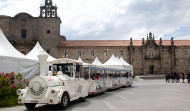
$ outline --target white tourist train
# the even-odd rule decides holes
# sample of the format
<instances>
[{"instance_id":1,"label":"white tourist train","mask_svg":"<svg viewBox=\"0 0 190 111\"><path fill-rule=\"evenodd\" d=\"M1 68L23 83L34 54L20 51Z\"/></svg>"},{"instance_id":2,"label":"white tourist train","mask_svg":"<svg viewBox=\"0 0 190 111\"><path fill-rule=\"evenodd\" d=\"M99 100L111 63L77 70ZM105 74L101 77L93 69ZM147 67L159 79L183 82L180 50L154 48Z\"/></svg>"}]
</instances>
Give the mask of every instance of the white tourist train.
<instances>
[{"instance_id":1,"label":"white tourist train","mask_svg":"<svg viewBox=\"0 0 190 111\"><path fill-rule=\"evenodd\" d=\"M40 63L40 75L35 77L30 81L29 86L24 89L18 89L17 94L19 95L18 99L18 103L25 104L26 108L31 109L35 108L36 104L58 104L60 109L66 109L70 102L78 99L83 102L89 94L90 95L97 94L97 93L104 92L108 90L127 86L131 86L133 83L132 79L133 71L133 67L125 62L122 58L119 60L118 65L98 64L87 64L82 61L65 58L61 58L53 61L51 69L48 74L45 73L45 69L48 56L46 52L41 52L38 56ZM109 59L115 64L117 59L113 56Z\"/></svg>"}]
</instances>

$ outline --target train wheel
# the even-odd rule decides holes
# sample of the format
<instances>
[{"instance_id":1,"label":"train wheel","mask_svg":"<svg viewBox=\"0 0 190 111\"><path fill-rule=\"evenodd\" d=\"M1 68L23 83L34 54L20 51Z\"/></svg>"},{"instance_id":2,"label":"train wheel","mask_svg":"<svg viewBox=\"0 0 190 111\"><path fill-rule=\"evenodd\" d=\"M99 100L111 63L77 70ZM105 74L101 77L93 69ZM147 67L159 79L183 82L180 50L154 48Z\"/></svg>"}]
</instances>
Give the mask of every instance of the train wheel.
<instances>
[{"instance_id":1,"label":"train wheel","mask_svg":"<svg viewBox=\"0 0 190 111\"><path fill-rule=\"evenodd\" d=\"M82 97L78 99L82 102L85 102L86 101L86 97Z\"/></svg>"},{"instance_id":2,"label":"train wheel","mask_svg":"<svg viewBox=\"0 0 190 111\"><path fill-rule=\"evenodd\" d=\"M69 97L67 93L64 93L62 97L61 104L60 103L59 108L64 110L65 109L66 109L69 104L70 100L69 102Z\"/></svg>"},{"instance_id":3,"label":"train wheel","mask_svg":"<svg viewBox=\"0 0 190 111\"><path fill-rule=\"evenodd\" d=\"M34 109L36 105L36 103L25 103L25 107L28 109Z\"/></svg>"}]
</instances>

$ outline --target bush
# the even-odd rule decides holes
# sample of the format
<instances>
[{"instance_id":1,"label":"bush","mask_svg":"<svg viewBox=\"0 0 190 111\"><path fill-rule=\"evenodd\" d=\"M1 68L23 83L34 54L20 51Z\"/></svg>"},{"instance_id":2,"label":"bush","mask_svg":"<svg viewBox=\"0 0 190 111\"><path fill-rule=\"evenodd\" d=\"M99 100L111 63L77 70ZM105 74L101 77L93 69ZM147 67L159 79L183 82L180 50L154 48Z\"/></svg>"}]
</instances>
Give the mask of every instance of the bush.
<instances>
[{"instance_id":1,"label":"bush","mask_svg":"<svg viewBox=\"0 0 190 111\"><path fill-rule=\"evenodd\" d=\"M28 87L28 82L30 82L26 79L23 79L22 75L20 73L16 74L13 72L11 73L1 73L0 76L0 107L7 107L14 106L18 104L18 95L16 94L16 90L18 89L22 89L26 87L27 85Z\"/></svg>"}]
</instances>

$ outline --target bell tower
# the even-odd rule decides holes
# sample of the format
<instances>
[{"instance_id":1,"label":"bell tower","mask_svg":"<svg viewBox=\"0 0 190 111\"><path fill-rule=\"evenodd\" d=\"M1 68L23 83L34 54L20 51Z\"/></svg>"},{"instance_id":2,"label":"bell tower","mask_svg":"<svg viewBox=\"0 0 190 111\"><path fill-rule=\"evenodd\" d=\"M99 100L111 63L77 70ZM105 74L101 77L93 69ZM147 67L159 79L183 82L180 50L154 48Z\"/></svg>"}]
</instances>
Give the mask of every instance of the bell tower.
<instances>
[{"instance_id":1,"label":"bell tower","mask_svg":"<svg viewBox=\"0 0 190 111\"><path fill-rule=\"evenodd\" d=\"M51 5L53 4L52 0L45 0L45 6L42 6L41 4L40 9L40 17L46 17L44 18L51 17L57 17L57 6L55 5L56 6Z\"/></svg>"}]
</instances>

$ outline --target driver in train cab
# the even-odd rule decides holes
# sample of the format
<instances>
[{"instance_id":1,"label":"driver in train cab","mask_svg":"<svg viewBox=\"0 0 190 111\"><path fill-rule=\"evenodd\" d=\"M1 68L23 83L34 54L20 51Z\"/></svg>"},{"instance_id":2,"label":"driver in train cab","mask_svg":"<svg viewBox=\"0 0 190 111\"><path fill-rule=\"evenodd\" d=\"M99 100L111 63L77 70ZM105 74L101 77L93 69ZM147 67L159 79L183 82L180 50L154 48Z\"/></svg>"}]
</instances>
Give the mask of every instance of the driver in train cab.
<instances>
[{"instance_id":1,"label":"driver in train cab","mask_svg":"<svg viewBox=\"0 0 190 111\"><path fill-rule=\"evenodd\" d=\"M57 74L57 68L54 64L53 69L53 76L56 76Z\"/></svg>"}]
</instances>

